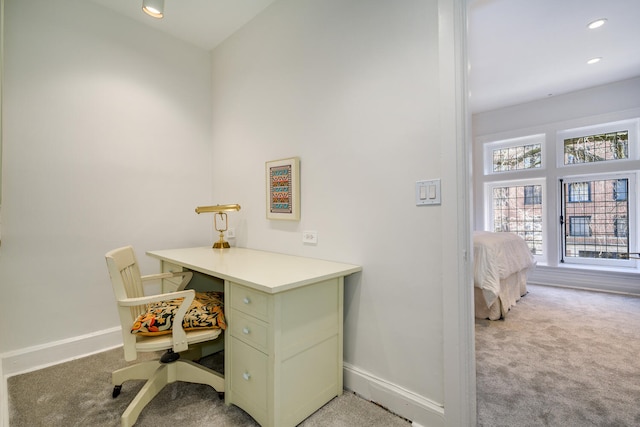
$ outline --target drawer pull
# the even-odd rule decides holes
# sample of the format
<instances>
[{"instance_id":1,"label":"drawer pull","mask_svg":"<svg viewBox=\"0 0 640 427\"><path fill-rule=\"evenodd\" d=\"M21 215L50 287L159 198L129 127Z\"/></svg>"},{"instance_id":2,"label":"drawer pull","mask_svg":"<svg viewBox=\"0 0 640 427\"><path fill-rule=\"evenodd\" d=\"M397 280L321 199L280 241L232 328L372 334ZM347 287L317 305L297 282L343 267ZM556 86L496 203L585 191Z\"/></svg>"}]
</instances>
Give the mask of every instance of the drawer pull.
<instances>
[{"instance_id":1,"label":"drawer pull","mask_svg":"<svg viewBox=\"0 0 640 427\"><path fill-rule=\"evenodd\" d=\"M243 374L243 378L248 381L249 380L251 376L248 372L244 372Z\"/></svg>"},{"instance_id":2,"label":"drawer pull","mask_svg":"<svg viewBox=\"0 0 640 427\"><path fill-rule=\"evenodd\" d=\"M243 301L245 305L246 304L250 304L251 302L250 298L248 297L244 297Z\"/></svg>"},{"instance_id":3,"label":"drawer pull","mask_svg":"<svg viewBox=\"0 0 640 427\"><path fill-rule=\"evenodd\" d=\"M250 329L248 327L244 327L242 330L242 331L244 334L248 334L250 333Z\"/></svg>"}]
</instances>

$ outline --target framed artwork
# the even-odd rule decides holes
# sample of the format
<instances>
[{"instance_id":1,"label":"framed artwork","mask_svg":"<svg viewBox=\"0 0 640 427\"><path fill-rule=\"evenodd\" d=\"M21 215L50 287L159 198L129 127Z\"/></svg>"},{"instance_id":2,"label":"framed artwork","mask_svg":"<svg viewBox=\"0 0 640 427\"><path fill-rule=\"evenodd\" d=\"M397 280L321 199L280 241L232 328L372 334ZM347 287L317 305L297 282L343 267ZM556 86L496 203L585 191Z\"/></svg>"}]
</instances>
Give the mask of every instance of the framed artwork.
<instances>
[{"instance_id":1,"label":"framed artwork","mask_svg":"<svg viewBox=\"0 0 640 427\"><path fill-rule=\"evenodd\" d=\"M290 158L277 160L266 162L266 182L267 204L266 214L267 219L282 220L300 220L300 192L299 161L298 157Z\"/></svg>"}]
</instances>

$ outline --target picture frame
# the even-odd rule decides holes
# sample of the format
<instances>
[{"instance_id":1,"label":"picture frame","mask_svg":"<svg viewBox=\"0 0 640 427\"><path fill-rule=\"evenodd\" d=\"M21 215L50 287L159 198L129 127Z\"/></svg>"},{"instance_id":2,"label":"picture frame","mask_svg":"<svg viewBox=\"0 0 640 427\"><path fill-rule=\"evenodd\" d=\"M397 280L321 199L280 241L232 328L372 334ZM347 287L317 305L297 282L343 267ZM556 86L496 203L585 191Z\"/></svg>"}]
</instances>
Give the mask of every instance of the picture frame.
<instances>
[{"instance_id":1,"label":"picture frame","mask_svg":"<svg viewBox=\"0 0 640 427\"><path fill-rule=\"evenodd\" d=\"M276 160L265 162L266 182L266 215L267 219L276 220L300 220L300 176L299 171L300 159L296 157Z\"/></svg>"}]
</instances>

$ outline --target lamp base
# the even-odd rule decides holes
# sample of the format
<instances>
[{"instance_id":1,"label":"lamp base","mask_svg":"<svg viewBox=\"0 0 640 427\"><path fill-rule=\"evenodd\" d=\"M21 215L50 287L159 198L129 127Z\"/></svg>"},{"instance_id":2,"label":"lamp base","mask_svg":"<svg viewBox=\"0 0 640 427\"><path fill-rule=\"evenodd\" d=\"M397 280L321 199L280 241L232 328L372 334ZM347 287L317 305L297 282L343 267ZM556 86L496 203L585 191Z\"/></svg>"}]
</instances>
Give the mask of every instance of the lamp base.
<instances>
[{"instance_id":1,"label":"lamp base","mask_svg":"<svg viewBox=\"0 0 640 427\"><path fill-rule=\"evenodd\" d=\"M230 244L226 241L218 241L214 243L213 248L215 249L219 249L230 248Z\"/></svg>"},{"instance_id":2,"label":"lamp base","mask_svg":"<svg viewBox=\"0 0 640 427\"><path fill-rule=\"evenodd\" d=\"M226 213L222 212L223 213L218 213L218 215L223 216L225 221L225 225L224 229L218 228L217 223L215 225L216 231L220 232L219 236L219 240L218 241L214 243L213 248L216 249L221 249L230 248L230 246L228 242L224 240L224 230L225 232L227 230L226 225Z\"/></svg>"}]
</instances>

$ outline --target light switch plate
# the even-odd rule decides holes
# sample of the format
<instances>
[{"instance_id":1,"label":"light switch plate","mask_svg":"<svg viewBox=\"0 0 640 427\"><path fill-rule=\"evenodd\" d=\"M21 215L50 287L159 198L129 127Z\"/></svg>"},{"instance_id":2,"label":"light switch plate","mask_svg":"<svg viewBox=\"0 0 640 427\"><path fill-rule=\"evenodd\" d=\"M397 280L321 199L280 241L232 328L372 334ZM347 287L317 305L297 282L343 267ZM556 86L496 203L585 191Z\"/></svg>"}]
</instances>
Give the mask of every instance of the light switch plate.
<instances>
[{"instance_id":1,"label":"light switch plate","mask_svg":"<svg viewBox=\"0 0 640 427\"><path fill-rule=\"evenodd\" d=\"M431 205L437 205L441 204L441 196L440 191L441 187L440 183L440 179L436 179L432 180L428 180L416 181L415 186L415 192L416 206Z\"/></svg>"}]
</instances>

